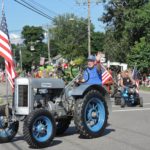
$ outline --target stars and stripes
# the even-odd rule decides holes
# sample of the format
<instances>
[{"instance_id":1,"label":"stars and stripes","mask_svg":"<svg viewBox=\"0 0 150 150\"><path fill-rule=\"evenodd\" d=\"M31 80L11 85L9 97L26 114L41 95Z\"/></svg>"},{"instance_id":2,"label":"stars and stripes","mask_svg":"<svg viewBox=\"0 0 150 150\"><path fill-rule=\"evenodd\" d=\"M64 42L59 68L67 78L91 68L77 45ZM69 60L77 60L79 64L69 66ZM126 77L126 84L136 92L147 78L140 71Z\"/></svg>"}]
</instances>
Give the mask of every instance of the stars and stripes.
<instances>
[{"instance_id":1,"label":"stars and stripes","mask_svg":"<svg viewBox=\"0 0 150 150\"><path fill-rule=\"evenodd\" d=\"M136 87L136 92L139 93L139 73L136 67L135 66L132 72L132 77L135 81Z\"/></svg>"},{"instance_id":2,"label":"stars and stripes","mask_svg":"<svg viewBox=\"0 0 150 150\"><path fill-rule=\"evenodd\" d=\"M108 80L112 78L112 76L106 68L101 64L102 76L102 84L105 84Z\"/></svg>"},{"instance_id":3,"label":"stars and stripes","mask_svg":"<svg viewBox=\"0 0 150 150\"><path fill-rule=\"evenodd\" d=\"M4 9L2 12L2 18L0 26L0 56L2 56L5 60L5 68L8 78L9 81L12 88L14 88L14 78L16 77L16 73L15 71L13 58L12 53L11 46L10 44L8 32L6 20L4 12Z\"/></svg>"}]
</instances>

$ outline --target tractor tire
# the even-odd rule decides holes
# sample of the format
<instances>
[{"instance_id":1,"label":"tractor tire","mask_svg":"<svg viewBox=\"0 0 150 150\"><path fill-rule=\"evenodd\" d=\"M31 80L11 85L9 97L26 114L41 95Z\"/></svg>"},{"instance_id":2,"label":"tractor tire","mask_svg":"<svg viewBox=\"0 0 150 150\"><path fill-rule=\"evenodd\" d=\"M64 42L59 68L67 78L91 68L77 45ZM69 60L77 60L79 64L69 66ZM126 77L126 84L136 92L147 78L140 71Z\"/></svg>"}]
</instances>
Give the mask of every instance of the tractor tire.
<instances>
[{"instance_id":1,"label":"tractor tire","mask_svg":"<svg viewBox=\"0 0 150 150\"><path fill-rule=\"evenodd\" d=\"M139 106L142 107L143 107L143 98L141 97L139 97Z\"/></svg>"},{"instance_id":2,"label":"tractor tire","mask_svg":"<svg viewBox=\"0 0 150 150\"><path fill-rule=\"evenodd\" d=\"M85 95L83 99L77 99L75 105L74 116L74 120L77 130L80 134L82 136L86 138L94 138L98 137L102 135L107 125L108 115L108 108L106 103L104 99L101 95L99 91L95 90L91 90Z\"/></svg>"},{"instance_id":3,"label":"tractor tire","mask_svg":"<svg viewBox=\"0 0 150 150\"><path fill-rule=\"evenodd\" d=\"M56 131L56 126L55 121L53 117L49 111L44 109L39 109L30 113L24 122L23 128L23 132L24 138L29 145L33 148L42 148L50 146L51 143L55 135Z\"/></svg>"},{"instance_id":4,"label":"tractor tire","mask_svg":"<svg viewBox=\"0 0 150 150\"><path fill-rule=\"evenodd\" d=\"M124 98L121 98L121 108L124 108L125 106L125 102Z\"/></svg>"},{"instance_id":5,"label":"tractor tire","mask_svg":"<svg viewBox=\"0 0 150 150\"><path fill-rule=\"evenodd\" d=\"M61 135L68 129L71 122L71 119L73 118L63 118L65 119L61 119L56 122L56 135Z\"/></svg>"},{"instance_id":6,"label":"tractor tire","mask_svg":"<svg viewBox=\"0 0 150 150\"><path fill-rule=\"evenodd\" d=\"M4 143L9 142L14 138L18 131L19 126L19 122L18 121L12 122L9 123L4 121L4 118L6 118L6 114L5 107L7 106L2 105L4 106L0 106L0 143ZM10 108L9 108L9 114L11 117L12 113L12 109Z\"/></svg>"},{"instance_id":7,"label":"tractor tire","mask_svg":"<svg viewBox=\"0 0 150 150\"><path fill-rule=\"evenodd\" d=\"M120 105L121 103L121 98L117 97L115 97L114 100L115 105Z\"/></svg>"}]
</instances>

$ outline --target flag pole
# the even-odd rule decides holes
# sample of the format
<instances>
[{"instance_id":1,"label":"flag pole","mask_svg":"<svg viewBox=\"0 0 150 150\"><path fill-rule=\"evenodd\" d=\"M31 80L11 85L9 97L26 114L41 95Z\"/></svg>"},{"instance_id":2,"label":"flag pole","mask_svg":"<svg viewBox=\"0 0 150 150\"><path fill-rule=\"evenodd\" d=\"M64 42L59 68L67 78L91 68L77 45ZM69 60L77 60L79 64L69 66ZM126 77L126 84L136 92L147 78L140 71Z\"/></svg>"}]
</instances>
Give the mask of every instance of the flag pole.
<instances>
[{"instance_id":1,"label":"flag pole","mask_svg":"<svg viewBox=\"0 0 150 150\"><path fill-rule=\"evenodd\" d=\"M6 70L6 64L5 66L5 70L6 84L6 104L8 104L8 76ZM4 13L4 0L2 0L2 13ZM6 63L6 62L5 61L5 63Z\"/></svg>"},{"instance_id":2,"label":"flag pole","mask_svg":"<svg viewBox=\"0 0 150 150\"><path fill-rule=\"evenodd\" d=\"M5 111L7 119L9 118L9 107L8 94L8 76L6 70L6 64L5 66L5 70L6 84L6 102L5 106L6 104ZM4 12L4 0L2 0L2 15Z\"/></svg>"},{"instance_id":3,"label":"flag pole","mask_svg":"<svg viewBox=\"0 0 150 150\"><path fill-rule=\"evenodd\" d=\"M4 0L2 0L2 11L4 11Z\"/></svg>"}]
</instances>

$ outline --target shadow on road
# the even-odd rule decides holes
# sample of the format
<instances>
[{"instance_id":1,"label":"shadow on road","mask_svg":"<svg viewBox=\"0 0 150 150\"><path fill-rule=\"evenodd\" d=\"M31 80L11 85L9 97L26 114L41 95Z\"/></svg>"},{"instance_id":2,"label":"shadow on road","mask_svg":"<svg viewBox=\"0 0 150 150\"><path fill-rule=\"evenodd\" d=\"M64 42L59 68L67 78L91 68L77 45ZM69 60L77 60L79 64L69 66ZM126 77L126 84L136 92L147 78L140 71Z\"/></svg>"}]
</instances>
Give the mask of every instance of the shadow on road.
<instances>
[{"instance_id":1,"label":"shadow on road","mask_svg":"<svg viewBox=\"0 0 150 150\"><path fill-rule=\"evenodd\" d=\"M77 131L76 127L69 127L65 133L61 135L57 135L57 137L60 137L69 136L73 135L77 133Z\"/></svg>"},{"instance_id":2,"label":"shadow on road","mask_svg":"<svg viewBox=\"0 0 150 150\"><path fill-rule=\"evenodd\" d=\"M76 128L77 127L69 127L65 133L61 135L57 136L59 135L56 136L59 137L70 136L76 134L78 134L78 132ZM109 128L106 128L103 134L101 135L104 136L105 136L111 133L111 132L115 132L115 129L112 129L110 128L111 124L108 124L107 127L109 126ZM79 138L83 139L87 139L86 138L80 135L79 134Z\"/></svg>"},{"instance_id":3,"label":"shadow on road","mask_svg":"<svg viewBox=\"0 0 150 150\"><path fill-rule=\"evenodd\" d=\"M105 136L111 133L111 132L115 132L115 129L108 129L106 128L104 132L101 136L101 137L104 136ZM79 135L79 138L82 139L90 139L82 135Z\"/></svg>"},{"instance_id":4,"label":"shadow on road","mask_svg":"<svg viewBox=\"0 0 150 150\"><path fill-rule=\"evenodd\" d=\"M55 146L63 142L59 140L53 140L49 147ZM29 145L29 148L33 149L37 149L36 148L30 147ZM41 148L39 149L43 149L45 148ZM48 148L47 146L46 148Z\"/></svg>"},{"instance_id":5,"label":"shadow on road","mask_svg":"<svg viewBox=\"0 0 150 150\"><path fill-rule=\"evenodd\" d=\"M22 147L19 146L18 143L14 143L17 141L22 141L20 140L24 141L24 140L23 136L16 136L18 137L14 137L11 141L12 142L8 142L12 145L13 150L15 148L17 150L22 150Z\"/></svg>"},{"instance_id":6,"label":"shadow on road","mask_svg":"<svg viewBox=\"0 0 150 150\"><path fill-rule=\"evenodd\" d=\"M24 140L23 136L17 136L13 138L12 141L13 142L19 141L23 140L24 142Z\"/></svg>"},{"instance_id":7,"label":"shadow on road","mask_svg":"<svg viewBox=\"0 0 150 150\"><path fill-rule=\"evenodd\" d=\"M25 142L24 138L22 137L24 136L18 136L14 138L11 142L12 145L18 150L22 150L22 148L21 148L17 145L18 144L14 142L20 141L24 141ZM55 146L62 143L62 141L58 140L53 140L49 147ZM34 149L36 148L34 148L29 146L29 148ZM27 143L26 142L26 144L27 144Z\"/></svg>"},{"instance_id":8,"label":"shadow on road","mask_svg":"<svg viewBox=\"0 0 150 150\"><path fill-rule=\"evenodd\" d=\"M115 129L108 129L106 128L103 135L101 136L105 136L111 133L111 132L115 132Z\"/></svg>"}]
</instances>

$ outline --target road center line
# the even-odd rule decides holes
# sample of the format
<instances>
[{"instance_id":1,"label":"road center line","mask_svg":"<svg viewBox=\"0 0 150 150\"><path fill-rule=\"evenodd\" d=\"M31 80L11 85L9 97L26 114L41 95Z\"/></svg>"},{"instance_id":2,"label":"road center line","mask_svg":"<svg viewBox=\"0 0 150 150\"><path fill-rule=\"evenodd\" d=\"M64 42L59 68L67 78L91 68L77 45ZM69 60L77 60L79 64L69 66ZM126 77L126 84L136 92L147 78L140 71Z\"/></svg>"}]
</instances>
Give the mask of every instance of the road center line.
<instances>
[{"instance_id":1,"label":"road center line","mask_svg":"<svg viewBox=\"0 0 150 150\"><path fill-rule=\"evenodd\" d=\"M112 105L113 108L117 108L121 106L119 105ZM144 103L143 105L145 106L146 105L150 105L150 103Z\"/></svg>"},{"instance_id":2,"label":"road center line","mask_svg":"<svg viewBox=\"0 0 150 150\"><path fill-rule=\"evenodd\" d=\"M124 109L116 110L112 110L112 112L123 112L136 111L145 111L150 110L150 108L141 108L137 109Z\"/></svg>"},{"instance_id":3,"label":"road center line","mask_svg":"<svg viewBox=\"0 0 150 150\"><path fill-rule=\"evenodd\" d=\"M145 103L142 105L150 105L150 103Z\"/></svg>"}]
</instances>

